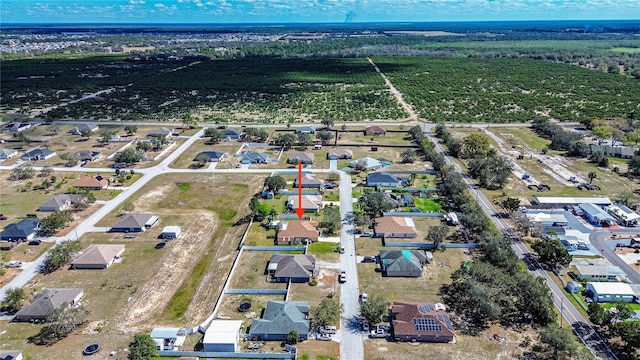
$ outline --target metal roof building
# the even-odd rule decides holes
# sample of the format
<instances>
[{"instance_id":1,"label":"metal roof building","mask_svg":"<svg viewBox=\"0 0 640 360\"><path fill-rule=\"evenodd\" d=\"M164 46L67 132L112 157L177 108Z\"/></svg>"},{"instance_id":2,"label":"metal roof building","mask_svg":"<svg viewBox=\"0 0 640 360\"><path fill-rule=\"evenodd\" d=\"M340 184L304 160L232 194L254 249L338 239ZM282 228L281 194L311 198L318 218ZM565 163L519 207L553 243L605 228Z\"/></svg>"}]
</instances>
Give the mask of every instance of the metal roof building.
<instances>
[{"instance_id":1,"label":"metal roof building","mask_svg":"<svg viewBox=\"0 0 640 360\"><path fill-rule=\"evenodd\" d=\"M616 219L606 212L600 207L596 205L588 203L579 204L579 208L584 212L584 215L589 222L595 225L608 226L613 225L617 223Z\"/></svg>"},{"instance_id":2,"label":"metal roof building","mask_svg":"<svg viewBox=\"0 0 640 360\"><path fill-rule=\"evenodd\" d=\"M614 204L607 207L607 211L612 215L618 219L626 226L633 226L638 224L638 219L640 219L640 215L635 212L627 207L621 204Z\"/></svg>"},{"instance_id":3,"label":"metal roof building","mask_svg":"<svg viewBox=\"0 0 640 360\"><path fill-rule=\"evenodd\" d=\"M546 206L551 207L556 207L573 206L586 203L591 204L602 206L607 206L612 204L611 200L607 197L603 196L585 197L553 197L533 196L531 203L534 205Z\"/></svg>"}]
</instances>

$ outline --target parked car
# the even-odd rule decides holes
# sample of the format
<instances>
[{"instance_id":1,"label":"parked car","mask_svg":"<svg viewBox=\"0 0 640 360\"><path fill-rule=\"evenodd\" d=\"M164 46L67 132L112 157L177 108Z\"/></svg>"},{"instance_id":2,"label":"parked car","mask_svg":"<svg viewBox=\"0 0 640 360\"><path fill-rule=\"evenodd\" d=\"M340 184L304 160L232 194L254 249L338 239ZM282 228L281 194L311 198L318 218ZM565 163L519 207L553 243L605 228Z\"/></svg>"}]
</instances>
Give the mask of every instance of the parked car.
<instances>
[{"instance_id":1,"label":"parked car","mask_svg":"<svg viewBox=\"0 0 640 360\"><path fill-rule=\"evenodd\" d=\"M316 340L323 341L330 341L332 340L332 336L329 334L321 334L323 333L316 335Z\"/></svg>"},{"instance_id":2,"label":"parked car","mask_svg":"<svg viewBox=\"0 0 640 360\"><path fill-rule=\"evenodd\" d=\"M138 236L134 234L127 234L123 236L125 237L123 238L128 239L134 239Z\"/></svg>"},{"instance_id":3,"label":"parked car","mask_svg":"<svg viewBox=\"0 0 640 360\"><path fill-rule=\"evenodd\" d=\"M389 334L389 333L381 329L377 328L377 329L372 330L370 334L369 335L370 338L386 338Z\"/></svg>"},{"instance_id":4,"label":"parked car","mask_svg":"<svg viewBox=\"0 0 640 360\"><path fill-rule=\"evenodd\" d=\"M363 291L361 296L360 298L362 303L364 303L368 302L368 294L366 290L364 291Z\"/></svg>"},{"instance_id":5,"label":"parked car","mask_svg":"<svg viewBox=\"0 0 640 360\"><path fill-rule=\"evenodd\" d=\"M339 250L340 255L341 254L344 254L345 252L345 250L344 246L341 246Z\"/></svg>"},{"instance_id":6,"label":"parked car","mask_svg":"<svg viewBox=\"0 0 640 360\"><path fill-rule=\"evenodd\" d=\"M18 268L22 267L23 263L20 261L11 261L7 263L7 267L12 268Z\"/></svg>"},{"instance_id":7,"label":"parked car","mask_svg":"<svg viewBox=\"0 0 640 360\"><path fill-rule=\"evenodd\" d=\"M339 282L341 283L345 283L346 281L346 275L345 271L342 271L339 277Z\"/></svg>"},{"instance_id":8,"label":"parked car","mask_svg":"<svg viewBox=\"0 0 640 360\"><path fill-rule=\"evenodd\" d=\"M391 328L389 325L379 324L381 325L377 325L377 329L380 330L387 332L390 332Z\"/></svg>"},{"instance_id":9,"label":"parked car","mask_svg":"<svg viewBox=\"0 0 640 360\"><path fill-rule=\"evenodd\" d=\"M28 242L28 245L39 245L41 244L41 240L39 239L33 239Z\"/></svg>"},{"instance_id":10,"label":"parked car","mask_svg":"<svg viewBox=\"0 0 640 360\"><path fill-rule=\"evenodd\" d=\"M157 243L155 246L155 249L163 249L166 245L166 243L164 242L159 242L161 243Z\"/></svg>"},{"instance_id":11,"label":"parked car","mask_svg":"<svg viewBox=\"0 0 640 360\"><path fill-rule=\"evenodd\" d=\"M372 232L364 232L364 231L360 233L360 236L363 237L373 237L374 235L374 233Z\"/></svg>"},{"instance_id":12,"label":"parked car","mask_svg":"<svg viewBox=\"0 0 640 360\"><path fill-rule=\"evenodd\" d=\"M8 217L2 214L0 214L0 220L7 220L8 218Z\"/></svg>"},{"instance_id":13,"label":"parked car","mask_svg":"<svg viewBox=\"0 0 640 360\"><path fill-rule=\"evenodd\" d=\"M363 263L375 263L376 261L374 256L364 256L362 260Z\"/></svg>"},{"instance_id":14,"label":"parked car","mask_svg":"<svg viewBox=\"0 0 640 360\"><path fill-rule=\"evenodd\" d=\"M334 326L322 326L324 327L320 327L319 330L320 334L327 334L332 335L336 333L337 332L337 328Z\"/></svg>"},{"instance_id":15,"label":"parked car","mask_svg":"<svg viewBox=\"0 0 640 360\"><path fill-rule=\"evenodd\" d=\"M363 331L368 332L370 331L370 327L368 321L364 319L363 319L361 324L362 326Z\"/></svg>"}]
</instances>

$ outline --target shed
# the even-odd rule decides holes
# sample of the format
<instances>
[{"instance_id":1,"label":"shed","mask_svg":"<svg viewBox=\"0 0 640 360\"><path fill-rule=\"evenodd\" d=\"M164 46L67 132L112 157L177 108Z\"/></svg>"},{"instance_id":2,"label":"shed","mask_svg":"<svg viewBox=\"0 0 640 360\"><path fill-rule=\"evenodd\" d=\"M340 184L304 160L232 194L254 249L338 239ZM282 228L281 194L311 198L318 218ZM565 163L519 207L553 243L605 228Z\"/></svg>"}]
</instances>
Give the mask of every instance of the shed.
<instances>
[{"instance_id":1,"label":"shed","mask_svg":"<svg viewBox=\"0 0 640 360\"><path fill-rule=\"evenodd\" d=\"M177 238L182 234L181 227L179 226L165 226L162 231L161 237L164 239L172 239Z\"/></svg>"},{"instance_id":2,"label":"shed","mask_svg":"<svg viewBox=\"0 0 640 360\"><path fill-rule=\"evenodd\" d=\"M582 286L575 282L571 281L567 283L566 288L570 293L575 294L580 293Z\"/></svg>"},{"instance_id":3,"label":"shed","mask_svg":"<svg viewBox=\"0 0 640 360\"><path fill-rule=\"evenodd\" d=\"M157 349L160 351L172 351L176 349L183 344L186 338L186 332L184 329L176 328L155 328L151 331L150 336L156 344Z\"/></svg>"},{"instance_id":4,"label":"shed","mask_svg":"<svg viewBox=\"0 0 640 360\"><path fill-rule=\"evenodd\" d=\"M207 352L240 352L240 346L239 342L243 321L241 320L213 320L206 332L203 338L203 350Z\"/></svg>"}]
</instances>

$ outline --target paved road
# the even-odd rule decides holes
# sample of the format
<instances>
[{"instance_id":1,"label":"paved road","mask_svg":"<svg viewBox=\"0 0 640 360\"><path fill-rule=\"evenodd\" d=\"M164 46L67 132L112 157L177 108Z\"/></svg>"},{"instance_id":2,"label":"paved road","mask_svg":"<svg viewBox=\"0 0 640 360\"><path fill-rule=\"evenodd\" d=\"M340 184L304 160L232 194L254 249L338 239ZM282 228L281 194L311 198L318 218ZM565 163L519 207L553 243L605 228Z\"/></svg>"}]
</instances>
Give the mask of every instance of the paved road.
<instances>
[{"instance_id":1,"label":"paved road","mask_svg":"<svg viewBox=\"0 0 640 360\"><path fill-rule=\"evenodd\" d=\"M107 215L133 194L144 186L156 176L164 173L166 168L182 153L187 149L201 136L204 130L201 130L190 139L186 141L172 153L156 166L139 171L145 175L113 199L107 202L76 227L75 230L69 233L69 237L58 238L57 243L67 239L81 236L93 230L97 222ZM0 289L0 299L4 298L7 289L17 287L21 287L28 283L35 275L46 257L46 253L34 261L24 266L22 271L9 282ZM58 171L69 171L66 167ZM109 169L110 173L114 169Z\"/></svg>"},{"instance_id":2,"label":"paved road","mask_svg":"<svg viewBox=\"0 0 640 360\"><path fill-rule=\"evenodd\" d=\"M183 123L162 121L157 122L149 121L65 121L61 120L52 122L55 124L91 124L123 126L127 125L144 126L182 126ZM471 127L475 128L498 127L509 127L513 128L530 127L531 123L511 123L507 124L493 123L451 123L458 127ZM393 121L357 122L342 122L334 124L334 128L339 128L343 125L350 127L358 127L376 125L380 126L391 125L406 124L401 121L393 120ZM243 125L264 128L287 128L286 124L258 124L239 122L230 125L234 127ZM558 125L567 127L580 125L580 122L560 122ZM209 123L199 123L198 126L211 127L215 127L220 125ZM296 126L301 126L306 124L296 124ZM417 120L417 122L423 122L423 120ZM219 124L222 126L228 124ZM309 124L313 126L318 124Z\"/></svg>"},{"instance_id":3,"label":"paved road","mask_svg":"<svg viewBox=\"0 0 640 360\"><path fill-rule=\"evenodd\" d=\"M351 177L346 173L340 171L340 211L342 219L347 219L343 223L340 235L341 239L341 246L344 246L345 251L340 258L340 263L342 270L346 272L347 280L341 287L341 293L340 300L342 305L341 332L341 359L364 359L364 351L362 339L362 334L359 322L359 290L356 261L356 252L355 239L353 233L353 221L350 216L353 212Z\"/></svg>"},{"instance_id":4,"label":"paved road","mask_svg":"<svg viewBox=\"0 0 640 360\"><path fill-rule=\"evenodd\" d=\"M528 259L527 264L532 274L537 277L541 277L545 280L551 291L553 304L561 311L561 316L569 322L578 336L598 359L617 359L606 344L595 332L589 323L566 297L562 289L559 288L546 271L543 270L537 261ZM471 194L488 217L503 234L512 235L516 238L515 233L508 223L501 216L494 206L474 184L471 179L452 158L448 156L441 145L430 130L433 125L423 125L423 129L425 133L435 145L436 150L445 156L447 163L453 166L456 170L462 174ZM514 241L512 248L521 259L531 252L519 241Z\"/></svg>"},{"instance_id":5,"label":"paved road","mask_svg":"<svg viewBox=\"0 0 640 360\"><path fill-rule=\"evenodd\" d=\"M614 252L610 247L606 245L606 238L614 234L617 235L636 235L640 233L640 229L628 229L624 230L617 230L613 231L601 230L592 232L589 238L592 245L596 247L602 254L606 258L614 265L620 267L625 272L632 283L640 284L640 274L616 254ZM615 239L610 241L615 242Z\"/></svg>"}]
</instances>

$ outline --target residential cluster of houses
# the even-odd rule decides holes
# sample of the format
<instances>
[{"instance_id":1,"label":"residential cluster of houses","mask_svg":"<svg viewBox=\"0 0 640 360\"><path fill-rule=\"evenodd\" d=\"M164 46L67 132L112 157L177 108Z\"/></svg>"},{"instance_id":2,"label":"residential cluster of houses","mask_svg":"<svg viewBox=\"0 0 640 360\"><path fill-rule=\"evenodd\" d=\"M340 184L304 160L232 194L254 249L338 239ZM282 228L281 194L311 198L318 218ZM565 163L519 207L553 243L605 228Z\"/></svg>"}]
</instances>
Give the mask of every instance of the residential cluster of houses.
<instances>
[{"instance_id":1,"label":"residential cluster of houses","mask_svg":"<svg viewBox=\"0 0 640 360\"><path fill-rule=\"evenodd\" d=\"M398 301L392 303L388 313L391 325L392 337L398 341L417 342L453 342L455 338L453 327L444 305L439 303L415 302L402 302ZM263 341L287 341L290 333L295 330L298 334L300 341L309 339L313 320L310 314L310 308L307 301L268 301L261 317L252 321L247 332L247 336L250 340ZM239 320L213 320L206 331L202 340L203 352L239 352L243 329L243 322ZM170 328L155 328L150 335L159 350L176 350L185 341L186 329Z\"/></svg>"}]
</instances>

